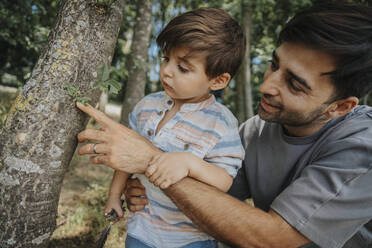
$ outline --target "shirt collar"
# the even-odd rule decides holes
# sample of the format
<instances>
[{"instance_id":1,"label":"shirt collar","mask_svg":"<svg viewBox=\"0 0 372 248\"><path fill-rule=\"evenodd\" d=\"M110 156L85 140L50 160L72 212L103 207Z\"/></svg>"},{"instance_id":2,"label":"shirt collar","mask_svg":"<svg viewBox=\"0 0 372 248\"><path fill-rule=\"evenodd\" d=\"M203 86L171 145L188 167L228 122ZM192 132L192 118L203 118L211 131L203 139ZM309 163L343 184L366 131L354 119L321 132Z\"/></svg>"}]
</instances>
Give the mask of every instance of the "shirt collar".
<instances>
[{"instance_id":1,"label":"shirt collar","mask_svg":"<svg viewBox=\"0 0 372 248\"><path fill-rule=\"evenodd\" d=\"M201 110L208 107L209 106L215 102L215 96L212 94L210 94L210 95L208 98L201 102L193 103L186 103L182 105L180 111L183 112L188 112ZM170 109L173 106L174 102L172 98L170 97L164 92L163 102L165 107L166 108Z\"/></svg>"}]
</instances>

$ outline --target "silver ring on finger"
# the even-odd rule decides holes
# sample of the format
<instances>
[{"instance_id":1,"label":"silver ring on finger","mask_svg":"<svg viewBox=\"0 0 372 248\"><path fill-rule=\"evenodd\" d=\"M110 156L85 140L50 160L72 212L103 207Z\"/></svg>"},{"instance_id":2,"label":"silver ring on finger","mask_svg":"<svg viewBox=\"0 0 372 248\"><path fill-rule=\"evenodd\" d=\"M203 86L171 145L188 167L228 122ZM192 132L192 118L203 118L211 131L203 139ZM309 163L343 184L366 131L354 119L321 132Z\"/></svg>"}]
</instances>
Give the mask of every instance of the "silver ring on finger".
<instances>
[{"instance_id":1,"label":"silver ring on finger","mask_svg":"<svg viewBox=\"0 0 372 248\"><path fill-rule=\"evenodd\" d=\"M98 154L97 150L96 152L96 147L97 143L96 142L93 146L93 150L94 154Z\"/></svg>"}]
</instances>

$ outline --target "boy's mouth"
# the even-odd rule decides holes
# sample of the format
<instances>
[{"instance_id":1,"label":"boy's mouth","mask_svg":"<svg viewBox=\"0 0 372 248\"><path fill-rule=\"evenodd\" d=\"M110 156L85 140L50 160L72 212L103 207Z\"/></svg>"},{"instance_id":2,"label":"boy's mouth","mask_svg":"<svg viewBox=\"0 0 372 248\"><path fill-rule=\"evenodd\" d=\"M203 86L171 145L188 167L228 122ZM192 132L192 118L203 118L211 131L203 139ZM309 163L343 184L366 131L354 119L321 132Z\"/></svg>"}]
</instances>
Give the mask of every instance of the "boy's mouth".
<instances>
[{"instance_id":1,"label":"boy's mouth","mask_svg":"<svg viewBox=\"0 0 372 248\"><path fill-rule=\"evenodd\" d=\"M168 90L173 90L173 89L170 85L163 81L162 80L163 87Z\"/></svg>"}]
</instances>

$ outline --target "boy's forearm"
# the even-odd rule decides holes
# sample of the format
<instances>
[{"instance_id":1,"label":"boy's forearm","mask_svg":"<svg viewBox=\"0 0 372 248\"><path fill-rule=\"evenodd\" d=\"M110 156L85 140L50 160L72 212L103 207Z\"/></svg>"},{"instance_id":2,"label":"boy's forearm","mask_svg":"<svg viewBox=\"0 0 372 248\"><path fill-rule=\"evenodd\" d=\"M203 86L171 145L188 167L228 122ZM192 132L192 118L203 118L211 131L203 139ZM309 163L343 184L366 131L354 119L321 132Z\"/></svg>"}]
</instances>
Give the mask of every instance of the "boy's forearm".
<instances>
[{"instance_id":1,"label":"boy's forearm","mask_svg":"<svg viewBox=\"0 0 372 248\"><path fill-rule=\"evenodd\" d=\"M179 207L179 209L204 231L219 240L237 247L282 247L291 248L298 247L310 241L299 233L288 224L277 214L273 210L268 213L247 204L234 198L227 194L217 190L212 187L192 179L193 178L184 178L184 179L164 190L165 194Z\"/></svg>"},{"instance_id":2,"label":"boy's forearm","mask_svg":"<svg viewBox=\"0 0 372 248\"><path fill-rule=\"evenodd\" d=\"M127 180L130 174L120 171L115 170L112 180L110 188L110 196L116 195L117 196L121 196L125 187Z\"/></svg>"},{"instance_id":3,"label":"boy's forearm","mask_svg":"<svg viewBox=\"0 0 372 248\"><path fill-rule=\"evenodd\" d=\"M189 161L189 167L190 171L189 176L202 182L210 185L215 187L224 192L227 192L231 186L234 179L229 175L225 169L209 163L195 156L193 156Z\"/></svg>"}]
</instances>

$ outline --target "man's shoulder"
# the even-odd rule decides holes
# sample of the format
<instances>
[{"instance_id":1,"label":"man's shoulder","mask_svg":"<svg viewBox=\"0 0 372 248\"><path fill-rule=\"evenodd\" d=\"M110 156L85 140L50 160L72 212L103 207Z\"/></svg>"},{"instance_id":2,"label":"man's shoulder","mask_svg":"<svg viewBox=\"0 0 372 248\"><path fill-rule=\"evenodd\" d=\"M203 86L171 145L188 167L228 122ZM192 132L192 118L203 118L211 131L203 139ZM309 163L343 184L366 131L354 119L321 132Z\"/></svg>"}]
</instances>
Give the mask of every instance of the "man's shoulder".
<instances>
[{"instance_id":1,"label":"man's shoulder","mask_svg":"<svg viewBox=\"0 0 372 248\"><path fill-rule=\"evenodd\" d=\"M256 133L260 133L265 125L266 124L268 124L257 115L255 115L247 120L241 124L239 128L240 132L249 133L255 132Z\"/></svg>"},{"instance_id":2,"label":"man's shoulder","mask_svg":"<svg viewBox=\"0 0 372 248\"><path fill-rule=\"evenodd\" d=\"M362 106L358 106L352 111L339 121L335 121L335 124L330 128L333 128L335 133L344 132L351 134L356 134L360 132L361 131L368 129L372 135L372 107L361 105Z\"/></svg>"},{"instance_id":3,"label":"man's shoulder","mask_svg":"<svg viewBox=\"0 0 372 248\"><path fill-rule=\"evenodd\" d=\"M356 107L350 112L350 113L346 115L345 120L355 121L357 119L363 119L369 121L371 121L372 119L372 107L365 105L360 105Z\"/></svg>"},{"instance_id":4,"label":"man's shoulder","mask_svg":"<svg viewBox=\"0 0 372 248\"><path fill-rule=\"evenodd\" d=\"M372 141L372 107L366 106L357 106L356 108L345 116L337 120L337 119L332 121L331 125L329 125L323 134L319 137L320 141L322 139L327 140L327 144L332 144L332 142L348 141L349 142L353 140L355 141L358 140L368 140Z\"/></svg>"}]
</instances>

